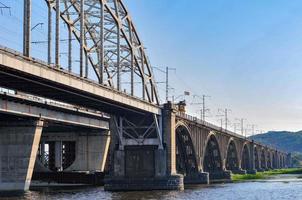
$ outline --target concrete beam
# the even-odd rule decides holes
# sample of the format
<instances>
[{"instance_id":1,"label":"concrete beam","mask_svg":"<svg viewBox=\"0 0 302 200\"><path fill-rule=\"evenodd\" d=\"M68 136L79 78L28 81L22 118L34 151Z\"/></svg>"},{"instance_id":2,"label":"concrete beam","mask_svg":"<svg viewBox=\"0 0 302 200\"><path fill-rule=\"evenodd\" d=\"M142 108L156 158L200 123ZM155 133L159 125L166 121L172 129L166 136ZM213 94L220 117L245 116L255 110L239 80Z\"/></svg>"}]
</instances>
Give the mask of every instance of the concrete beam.
<instances>
[{"instance_id":1,"label":"concrete beam","mask_svg":"<svg viewBox=\"0 0 302 200\"><path fill-rule=\"evenodd\" d=\"M109 125L108 118L103 117L102 115L84 112L79 110L73 109L66 107L64 108L60 106L53 105L42 103L35 101L27 99L22 98L17 96L12 96L0 94L0 113L3 113L11 115L27 117L40 118L44 119L48 121L83 127L101 129L109 129Z\"/></svg>"}]
</instances>

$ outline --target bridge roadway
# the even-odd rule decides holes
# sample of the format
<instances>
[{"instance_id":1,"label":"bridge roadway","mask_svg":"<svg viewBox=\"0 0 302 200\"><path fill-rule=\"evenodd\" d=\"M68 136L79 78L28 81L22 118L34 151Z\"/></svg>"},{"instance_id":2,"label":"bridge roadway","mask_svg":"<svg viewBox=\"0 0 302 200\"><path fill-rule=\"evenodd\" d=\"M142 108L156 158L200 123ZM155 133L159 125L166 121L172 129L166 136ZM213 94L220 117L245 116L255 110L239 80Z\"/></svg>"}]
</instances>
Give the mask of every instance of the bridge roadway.
<instances>
[{"instance_id":1,"label":"bridge roadway","mask_svg":"<svg viewBox=\"0 0 302 200\"><path fill-rule=\"evenodd\" d=\"M4 47L0 47L0 86L21 91L32 94L76 105L80 105L89 108L93 108L104 112L118 114L122 115L127 113L127 115L134 114L152 114L161 115L161 111L160 107L146 101L97 83L66 71L47 64L45 62L24 56L19 53Z\"/></svg>"},{"instance_id":2,"label":"bridge roadway","mask_svg":"<svg viewBox=\"0 0 302 200\"><path fill-rule=\"evenodd\" d=\"M100 112L85 109L68 104L52 101L51 100L23 94L0 93L0 191L24 190L28 190L31 182L33 171L40 171L52 162L44 159L52 154L53 160L53 166L57 169L92 172L97 171L103 172L104 168L110 141L109 122L109 117ZM45 144L49 146L48 150L45 150ZM74 158L70 164L70 157ZM70 148L76 150L70 152ZM51 143L47 142L51 139ZM55 144L51 146L48 145Z\"/></svg>"}]
</instances>

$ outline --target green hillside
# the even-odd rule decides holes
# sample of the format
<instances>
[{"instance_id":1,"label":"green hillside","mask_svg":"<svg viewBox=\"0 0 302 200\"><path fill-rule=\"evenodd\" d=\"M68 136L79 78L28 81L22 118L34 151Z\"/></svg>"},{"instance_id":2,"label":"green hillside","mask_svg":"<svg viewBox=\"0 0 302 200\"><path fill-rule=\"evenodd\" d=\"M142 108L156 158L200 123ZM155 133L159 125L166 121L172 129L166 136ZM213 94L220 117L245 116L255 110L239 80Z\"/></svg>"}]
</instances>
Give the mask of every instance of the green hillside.
<instances>
[{"instance_id":1,"label":"green hillside","mask_svg":"<svg viewBox=\"0 0 302 200\"><path fill-rule=\"evenodd\" d=\"M258 142L275 147L286 152L288 152L292 153L293 163L294 167L302 167L302 131L295 132L281 131L271 131L264 134L261 134L250 137L252 139Z\"/></svg>"},{"instance_id":2,"label":"green hillside","mask_svg":"<svg viewBox=\"0 0 302 200\"><path fill-rule=\"evenodd\" d=\"M264 134L261 134L250 137L250 138L255 140L256 141L272 146L287 152L298 152L302 153L302 131L297 132L279 131L271 131Z\"/></svg>"}]
</instances>

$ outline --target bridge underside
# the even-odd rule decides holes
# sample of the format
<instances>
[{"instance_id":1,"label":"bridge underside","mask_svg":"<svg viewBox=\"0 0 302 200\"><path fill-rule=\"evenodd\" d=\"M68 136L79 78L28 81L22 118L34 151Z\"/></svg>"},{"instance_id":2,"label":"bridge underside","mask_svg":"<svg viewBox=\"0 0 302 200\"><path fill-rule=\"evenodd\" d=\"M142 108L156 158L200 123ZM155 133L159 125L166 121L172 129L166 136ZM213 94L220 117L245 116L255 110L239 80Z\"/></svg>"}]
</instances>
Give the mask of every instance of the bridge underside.
<instances>
[{"instance_id":1,"label":"bridge underside","mask_svg":"<svg viewBox=\"0 0 302 200\"><path fill-rule=\"evenodd\" d=\"M105 163L109 146L110 138L108 118L103 118L103 116L98 114L85 112L68 108L64 108L58 105L44 104L40 102L24 99L17 96L1 94L0 105L0 191L21 191L28 190L30 186L33 172L45 171L50 170L54 172L71 171L103 172L105 167Z\"/></svg>"}]
</instances>

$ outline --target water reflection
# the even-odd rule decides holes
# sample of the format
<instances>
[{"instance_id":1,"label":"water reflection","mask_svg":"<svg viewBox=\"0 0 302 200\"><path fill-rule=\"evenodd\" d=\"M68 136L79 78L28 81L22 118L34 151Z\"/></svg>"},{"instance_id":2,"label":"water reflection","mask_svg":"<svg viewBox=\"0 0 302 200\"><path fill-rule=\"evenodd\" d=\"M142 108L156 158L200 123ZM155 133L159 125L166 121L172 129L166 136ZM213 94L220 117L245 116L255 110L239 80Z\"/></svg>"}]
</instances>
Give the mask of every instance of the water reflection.
<instances>
[{"instance_id":1,"label":"water reflection","mask_svg":"<svg viewBox=\"0 0 302 200\"><path fill-rule=\"evenodd\" d=\"M26 193L21 196L9 197L0 197L1 200L14 200L18 199L25 200L33 200L37 199L46 200L68 200L72 199L89 200L93 199L110 200L178 200L195 200L199 199L208 200L234 200L238 199L243 200L278 200L289 199L298 200L302 199L302 181L298 176L292 175L282 175L269 180L263 180L250 182L204 186L194 186L188 187L183 191L161 191L139 192L117 192L113 193L104 191L102 187L94 188L83 188L68 190L47 189L40 191L31 191Z\"/></svg>"}]
</instances>

